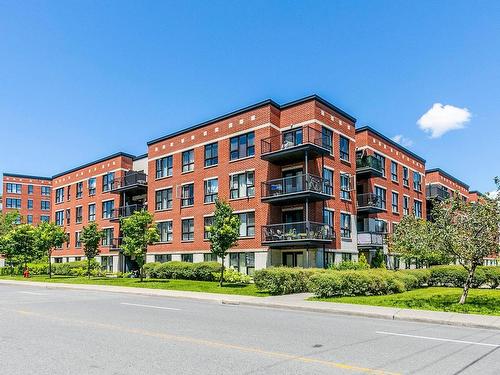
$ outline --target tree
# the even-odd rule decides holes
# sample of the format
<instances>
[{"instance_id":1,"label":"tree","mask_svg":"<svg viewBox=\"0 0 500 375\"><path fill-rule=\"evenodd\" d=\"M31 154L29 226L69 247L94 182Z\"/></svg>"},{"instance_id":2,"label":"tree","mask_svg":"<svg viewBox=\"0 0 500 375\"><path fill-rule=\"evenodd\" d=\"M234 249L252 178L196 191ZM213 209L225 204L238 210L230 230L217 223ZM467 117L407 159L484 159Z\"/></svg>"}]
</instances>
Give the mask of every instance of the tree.
<instances>
[{"instance_id":1,"label":"tree","mask_svg":"<svg viewBox=\"0 0 500 375\"><path fill-rule=\"evenodd\" d=\"M387 267L385 265L383 252L379 249L377 249L373 258L372 257L372 262L371 266L374 268L383 268Z\"/></svg>"},{"instance_id":2,"label":"tree","mask_svg":"<svg viewBox=\"0 0 500 375\"><path fill-rule=\"evenodd\" d=\"M227 203L221 200L216 200L213 224L207 228L209 235L210 249L212 253L221 258L221 272L219 284L222 288L224 273L224 260L230 248L237 245L239 234L240 221L238 216L234 215L232 207Z\"/></svg>"},{"instance_id":3,"label":"tree","mask_svg":"<svg viewBox=\"0 0 500 375\"><path fill-rule=\"evenodd\" d=\"M19 262L23 264L25 269L28 263L41 258L43 255L38 249L36 245L36 234L35 229L32 225L26 224L21 224L16 226L6 235L4 239L7 251L7 256L11 259Z\"/></svg>"},{"instance_id":4,"label":"tree","mask_svg":"<svg viewBox=\"0 0 500 375\"><path fill-rule=\"evenodd\" d=\"M53 223L45 222L41 222L35 229L35 244L39 252L48 256L48 270L49 278L51 278L51 273L52 269L51 262L51 256L53 249L57 247L61 247L68 239L68 237L63 228Z\"/></svg>"},{"instance_id":5,"label":"tree","mask_svg":"<svg viewBox=\"0 0 500 375\"><path fill-rule=\"evenodd\" d=\"M90 280L91 274L91 260L95 258L100 252L99 247L104 236L104 232L100 230L96 222L91 222L88 226L84 226L81 233L80 240L83 245L84 253L87 259L88 269L88 277Z\"/></svg>"},{"instance_id":6,"label":"tree","mask_svg":"<svg viewBox=\"0 0 500 375\"><path fill-rule=\"evenodd\" d=\"M131 216L121 219L121 227L123 235L122 243L122 247L124 254L129 256L136 261L140 269L140 281L143 282L144 273L143 267L146 259L147 247L160 240L158 228L153 221L153 216L150 212L143 210L140 211L135 211Z\"/></svg>"},{"instance_id":7,"label":"tree","mask_svg":"<svg viewBox=\"0 0 500 375\"><path fill-rule=\"evenodd\" d=\"M9 244L7 240L7 236L15 227L19 219L19 213L16 211L10 211L12 212L0 213L0 255L10 260L11 256Z\"/></svg>"}]
</instances>

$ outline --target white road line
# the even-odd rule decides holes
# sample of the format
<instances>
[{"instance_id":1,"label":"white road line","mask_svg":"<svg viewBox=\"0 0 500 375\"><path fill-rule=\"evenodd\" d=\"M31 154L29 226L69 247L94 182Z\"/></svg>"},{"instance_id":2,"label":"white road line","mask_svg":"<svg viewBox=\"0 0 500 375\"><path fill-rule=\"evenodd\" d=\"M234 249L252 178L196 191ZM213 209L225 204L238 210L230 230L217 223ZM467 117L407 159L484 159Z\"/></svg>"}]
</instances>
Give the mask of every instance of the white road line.
<instances>
[{"instance_id":1,"label":"white road line","mask_svg":"<svg viewBox=\"0 0 500 375\"><path fill-rule=\"evenodd\" d=\"M494 344L478 342L467 341L451 339L422 336L405 334L387 332L383 331L378 331L375 333L380 334L405 337L423 339L437 341L450 342L462 344L478 345L482 346L495 347L500 347L500 344Z\"/></svg>"},{"instance_id":2,"label":"white road line","mask_svg":"<svg viewBox=\"0 0 500 375\"><path fill-rule=\"evenodd\" d=\"M18 293L33 295L46 295L43 293L31 292L27 291L19 291Z\"/></svg>"},{"instance_id":3,"label":"white road line","mask_svg":"<svg viewBox=\"0 0 500 375\"><path fill-rule=\"evenodd\" d=\"M121 304L123 305L132 306L142 307L149 308L167 310L180 311L181 309L176 308L172 308L159 306L147 305L130 303L126 303L122 302Z\"/></svg>"}]
</instances>

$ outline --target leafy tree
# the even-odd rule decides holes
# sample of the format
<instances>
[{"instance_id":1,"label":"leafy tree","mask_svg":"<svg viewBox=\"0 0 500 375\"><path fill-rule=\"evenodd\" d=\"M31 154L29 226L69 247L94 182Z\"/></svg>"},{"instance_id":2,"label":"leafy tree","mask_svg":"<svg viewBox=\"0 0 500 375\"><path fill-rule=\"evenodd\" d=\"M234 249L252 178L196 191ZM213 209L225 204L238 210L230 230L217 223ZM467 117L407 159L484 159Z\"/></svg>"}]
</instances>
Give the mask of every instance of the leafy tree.
<instances>
[{"instance_id":1,"label":"leafy tree","mask_svg":"<svg viewBox=\"0 0 500 375\"><path fill-rule=\"evenodd\" d=\"M80 240L83 245L84 253L87 259L88 273L89 280L91 276L91 260L95 258L100 252L99 247L104 236L104 232L100 230L97 223L91 222L88 226L84 226L80 236Z\"/></svg>"},{"instance_id":2,"label":"leafy tree","mask_svg":"<svg viewBox=\"0 0 500 375\"><path fill-rule=\"evenodd\" d=\"M372 257L372 262L371 266L374 268L385 268L384 256L382 251L379 249L377 249L373 258Z\"/></svg>"},{"instance_id":3,"label":"leafy tree","mask_svg":"<svg viewBox=\"0 0 500 375\"><path fill-rule=\"evenodd\" d=\"M227 203L221 200L216 201L213 224L207 228L209 235L210 248L211 252L222 259L221 263L222 263L220 279L219 285L222 287L224 274L224 260L230 248L237 245L239 234L240 221L238 216L234 215L232 207Z\"/></svg>"},{"instance_id":4,"label":"leafy tree","mask_svg":"<svg viewBox=\"0 0 500 375\"><path fill-rule=\"evenodd\" d=\"M124 254L129 256L138 263L140 270L140 280L143 281L144 273L144 269L143 269L146 258L147 246L159 241L160 238L158 229L153 220L153 215L147 211L143 210L141 211L136 211L130 216L121 220L121 227L123 235L122 243L122 247Z\"/></svg>"},{"instance_id":5,"label":"leafy tree","mask_svg":"<svg viewBox=\"0 0 500 375\"><path fill-rule=\"evenodd\" d=\"M44 254L48 256L48 270L49 278L51 278L52 269L51 262L51 257L53 249L57 247L61 247L68 239L68 236L65 232L63 228L59 226L52 222L41 222L35 229L35 244L39 252Z\"/></svg>"},{"instance_id":6,"label":"leafy tree","mask_svg":"<svg viewBox=\"0 0 500 375\"><path fill-rule=\"evenodd\" d=\"M36 245L36 230L32 225L26 224L21 224L14 227L4 238L8 257L13 260L22 263L26 269L28 263L41 258L44 255L38 249Z\"/></svg>"},{"instance_id":7,"label":"leafy tree","mask_svg":"<svg viewBox=\"0 0 500 375\"><path fill-rule=\"evenodd\" d=\"M7 235L14 229L19 218L19 214L16 210L4 213L0 213L0 254L7 259L10 260L11 256L10 249L7 239Z\"/></svg>"}]
</instances>

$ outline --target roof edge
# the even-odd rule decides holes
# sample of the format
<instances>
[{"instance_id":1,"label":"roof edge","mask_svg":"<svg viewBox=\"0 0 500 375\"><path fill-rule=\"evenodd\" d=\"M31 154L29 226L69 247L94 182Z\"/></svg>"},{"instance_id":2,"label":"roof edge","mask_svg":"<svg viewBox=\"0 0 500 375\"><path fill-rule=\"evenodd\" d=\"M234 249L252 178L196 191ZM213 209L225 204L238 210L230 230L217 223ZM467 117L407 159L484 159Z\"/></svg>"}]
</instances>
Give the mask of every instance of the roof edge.
<instances>
[{"instance_id":1,"label":"roof edge","mask_svg":"<svg viewBox=\"0 0 500 375\"><path fill-rule=\"evenodd\" d=\"M19 178L23 178L36 179L50 181L52 180L52 177L39 176L23 174L11 173L3 173L3 176L14 177Z\"/></svg>"},{"instance_id":2,"label":"roof edge","mask_svg":"<svg viewBox=\"0 0 500 375\"><path fill-rule=\"evenodd\" d=\"M454 181L462 185L467 188L467 191L470 187L470 186L464 182L457 178L446 172L440 168L432 168L427 170L426 169L426 174L429 173L437 172Z\"/></svg>"},{"instance_id":3,"label":"roof edge","mask_svg":"<svg viewBox=\"0 0 500 375\"><path fill-rule=\"evenodd\" d=\"M52 179L54 179L62 176L76 171L80 169L88 167L94 164L102 162L116 157L120 157L121 156L131 158L132 160L136 157L134 155L123 152L118 152L113 154L99 159L73 168L59 173L52 176Z\"/></svg>"}]
</instances>

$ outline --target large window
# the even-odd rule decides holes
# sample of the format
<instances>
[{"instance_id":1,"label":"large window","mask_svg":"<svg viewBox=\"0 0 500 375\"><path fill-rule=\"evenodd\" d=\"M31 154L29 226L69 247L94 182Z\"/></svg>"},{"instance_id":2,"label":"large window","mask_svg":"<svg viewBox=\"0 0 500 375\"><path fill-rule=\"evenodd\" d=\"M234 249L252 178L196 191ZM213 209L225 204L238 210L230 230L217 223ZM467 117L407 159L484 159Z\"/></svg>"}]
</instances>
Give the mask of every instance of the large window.
<instances>
[{"instance_id":1,"label":"large window","mask_svg":"<svg viewBox=\"0 0 500 375\"><path fill-rule=\"evenodd\" d=\"M341 199L350 200L351 198L351 194L350 189L351 191L350 182L350 178L348 174L340 174L340 187Z\"/></svg>"},{"instance_id":2,"label":"large window","mask_svg":"<svg viewBox=\"0 0 500 375\"><path fill-rule=\"evenodd\" d=\"M334 211L323 208L323 223L331 227L334 227Z\"/></svg>"},{"instance_id":3,"label":"large window","mask_svg":"<svg viewBox=\"0 0 500 375\"><path fill-rule=\"evenodd\" d=\"M76 206L76 222L77 224L82 223L83 217L83 208L82 206L78 206L77 208Z\"/></svg>"},{"instance_id":4,"label":"large window","mask_svg":"<svg viewBox=\"0 0 500 375\"><path fill-rule=\"evenodd\" d=\"M114 228L107 228L103 229L104 236L102 241L102 245L105 246L111 246L113 242L114 234Z\"/></svg>"},{"instance_id":5,"label":"large window","mask_svg":"<svg viewBox=\"0 0 500 375\"><path fill-rule=\"evenodd\" d=\"M193 260L193 254L181 254L181 261L184 262L191 262L192 264Z\"/></svg>"},{"instance_id":6,"label":"large window","mask_svg":"<svg viewBox=\"0 0 500 375\"><path fill-rule=\"evenodd\" d=\"M254 237L255 235L255 213L253 212L246 212L244 213L239 213L238 216L240 220L240 228L239 233L240 237Z\"/></svg>"},{"instance_id":7,"label":"large window","mask_svg":"<svg viewBox=\"0 0 500 375\"><path fill-rule=\"evenodd\" d=\"M218 261L217 256L216 254L210 253L205 253L203 254L204 258L204 262L216 262Z\"/></svg>"},{"instance_id":8,"label":"large window","mask_svg":"<svg viewBox=\"0 0 500 375\"><path fill-rule=\"evenodd\" d=\"M377 196L378 200L377 206L380 208L385 210L386 208L386 189L376 186L375 189L375 195Z\"/></svg>"},{"instance_id":9,"label":"large window","mask_svg":"<svg viewBox=\"0 0 500 375\"><path fill-rule=\"evenodd\" d=\"M28 185L28 194L31 195L33 194L34 190L34 189L33 185Z\"/></svg>"},{"instance_id":10,"label":"large window","mask_svg":"<svg viewBox=\"0 0 500 375\"><path fill-rule=\"evenodd\" d=\"M323 185L323 191L324 193L329 195L333 195L334 177L334 171L331 170L326 168L323 168L323 180L324 178Z\"/></svg>"},{"instance_id":11,"label":"large window","mask_svg":"<svg viewBox=\"0 0 500 375\"><path fill-rule=\"evenodd\" d=\"M215 202L218 196L218 180L219 179L215 178L213 179L205 180L204 183L204 202L206 203L210 203Z\"/></svg>"},{"instance_id":12,"label":"large window","mask_svg":"<svg viewBox=\"0 0 500 375\"><path fill-rule=\"evenodd\" d=\"M217 143L213 143L211 144L205 145L205 167L213 166L218 164L218 145Z\"/></svg>"},{"instance_id":13,"label":"large window","mask_svg":"<svg viewBox=\"0 0 500 375\"><path fill-rule=\"evenodd\" d=\"M246 197L252 197L255 195L254 176L254 171L248 171L243 173L231 175L230 186L230 198L232 199Z\"/></svg>"},{"instance_id":14,"label":"large window","mask_svg":"<svg viewBox=\"0 0 500 375\"><path fill-rule=\"evenodd\" d=\"M387 223L386 221L378 219L375 219L375 232L380 233L386 233L388 232Z\"/></svg>"},{"instance_id":15,"label":"large window","mask_svg":"<svg viewBox=\"0 0 500 375\"><path fill-rule=\"evenodd\" d=\"M105 219L109 219L113 218L114 210L114 200L108 200L110 201L106 201L102 202L102 218Z\"/></svg>"},{"instance_id":16,"label":"large window","mask_svg":"<svg viewBox=\"0 0 500 375\"><path fill-rule=\"evenodd\" d=\"M83 182L78 182L76 185L76 198L78 199L82 198L83 192Z\"/></svg>"},{"instance_id":17,"label":"large window","mask_svg":"<svg viewBox=\"0 0 500 375\"><path fill-rule=\"evenodd\" d=\"M391 177L392 181L397 182L398 180L398 165L395 161L391 161Z\"/></svg>"},{"instance_id":18,"label":"large window","mask_svg":"<svg viewBox=\"0 0 500 375\"><path fill-rule=\"evenodd\" d=\"M34 209L33 208L33 201L32 199L28 199L27 204L27 206L28 210Z\"/></svg>"},{"instance_id":19,"label":"large window","mask_svg":"<svg viewBox=\"0 0 500 375\"><path fill-rule=\"evenodd\" d=\"M415 171L413 173L413 184L414 190L419 191L421 191L421 174Z\"/></svg>"},{"instance_id":20,"label":"large window","mask_svg":"<svg viewBox=\"0 0 500 375\"><path fill-rule=\"evenodd\" d=\"M21 184L7 183L7 193L16 194L21 194L22 186Z\"/></svg>"},{"instance_id":21,"label":"large window","mask_svg":"<svg viewBox=\"0 0 500 375\"><path fill-rule=\"evenodd\" d=\"M156 160L156 179L165 177L172 176L173 172L173 158L172 156L168 156Z\"/></svg>"},{"instance_id":22,"label":"large window","mask_svg":"<svg viewBox=\"0 0 500 375\"><path fill-rule=\"evenodd\" d=\"M48 196L50 195L50 187L46 186L42 186L41 189L41 195Z\"/></svg>"},{"instance_id":23,"label":"large window","mask_svg":"<svg viewBox=\"0 0 500 375\"><path fill-rule=\"evenodd\" d=\"M169 262L173 259L172 258L171 254L158 254L154 256L154 261L157 262L162 263Z\"/></svg>"},{"instance_id":24,"label":"large window","mask_svg":"<svg viewBox=\"0 0 500 375\"><path fill-rule=\"evenodd\" d=\"M156 191L156 199L155 206L157 211L162 210L171 209L173 204L173 199L172 197L173 193L173 189L171 188L166 188L168 189L164 189Z\"/></svg>"},{"instance_id":25,"label":"large window","mask_svg":"<svg viewBox=\"0 0 500 375\"><path fill-rule=\"evenodd\" d=\"M329 150L331 154L333 151L333 133L330 129L323 127L322 128L322 147ZM309 140L313 142L315 141L313 140Z\"/></svg>"},{"instance_id":26,"label":"large window","mask_svg":"<svg viewBox=\"0 0 500 375\"><path fill-rule=\"evenodd\" d=\"M64 187L63 187L56 189L56 193L55 202L58 203L62 203L64 200Z\"/></svg>"},{"instance_id":27,"label":"large window","mask_svg":"<svg viewBox=\"0 0 500 375\"><path fill-rule=\"evenodd\" d=\"M191 184L186 184L181 186L181 207L191 206L194 205L194 183L189 183Z\"/></svg>"},{"instance_id":28,"label":"large window","mask_svg":"<svg viewBox=\"0 0 500 375\"><path fill-rule=\"evenodd\" d=\"M213 224L214 220L214 216L208 216L204 217L204 239L209 239L210 237L210 233L208 230Z\"/></svg>"},{"instance_id":29,"label":"large window","mask_svg":"<svg viewBox=\"0 0 500 375\"><path fill-rule=\"evenodd\" d=\"M394 213L398 213L399 211L399 194L396 192L392 192L392 212Z\"/></svg>"},{"instance_id":30,"label":"large window","mask_svg":"<svg viewBox=\"0 0 500 375\"><path fill-rule=\"evenodd\" d=\"M411 198L407 196L403 196L403 213L404 215L408 215L409 213L410 199Z\"/></svg>"},{"instance_id":31,"label":"large window","mask_svg":"<svg viewBox=\"0 0 500 375\"><path fill-rule=\"evenodd\" d=\"M341 237L344 238L351 238L351 215L346 213L341 213L340 216L340 227Z\"/></svg>"},{"instance_id":32,"label":"large window","mask_svg":"<svg viewBox=\"0 0 500 375\"><path fill-rule=\"evenodd\" d=\"M194 220L195 219L192 218L188 219L183 219L182 222L182 240L185 241L193 241L194 239Z\"/></svg>"},{"instance_id":33,"label":"large window","mask_svg":"<svg viewBox=\"0 0 500 375\"><path fill-rule=\"evenodd\" d=\"M77 231L76 233L75 231L75 246L76 248L80 248L81 247L81 243L80 236L81 232Z\"/></svg>"},{"instance_id":34,"label":"large window","mask_svg":"<svg viewBox=\"0 0 500 375\"><path fill-rule=\"evenodd\" d=\"M114 172L110 172L102 176L103 188L103 192L105 192L109 191L113 188L114 178Z\"/></svg>"},{"instance_id":35,"label":"large window","mask_svg":"<svg viewBox=\"0 0 500 375\"><path fill-rule=\"evenodd\" d=\"M64 211L62 210L60 211L56 211L55 214L55 221L56 225L61 226L65 225L64 224Z\"/></svg>"},{"instance_id":36,"label":"large window","mask_svg":"<svg viewBox=\"0 0 500 375\"><path fill-rule=\"evenodd\" d=\"M40 221L43 222L48 222L50 221L50 217L47 215L41 215L40 217Z\"/></svg>"},{"instance_id":37,"label":"large window","mask_svg":"<svg viewBox=\"0 0 500 375\"><path fill-rule=\"evenodd\" d=\"M157 225L160 236L160 242L171 242L173 238L173 223L170 219L170 221L158 222Z\"/></svg>"},{"instance_id":38,"label":"large window","mask_svg":"<svg viewBox=\"0 0 500 375\"><path fill-rule=\"evenodd\" d=\"M193 171L194 169L194 150L187 150L189 151L184 151L182 154L182 172L186 172Z\"/></svg>"},{"instance_id":39,"label":"large window","mask_svg":"<svg viewBox=\"0 0 500 375\"><path fill-rule=\"evenodd\" d=\"M414 200L414 213L415 217L420 218L422 218L422 202L418 201L419 200Z\"/></svg>"},{"instance_id":40,"label":"large window","mask_svg":"<svg viewBox=\"0 0 500 375\"><path fill-rule=\"evenodd\" d=\"M382 170L382 176L384 177L386 176L385 165L385 157L379 154L375 153L374 152L373 156L380 161L381 166Z\"/></svg>"},{"instance_id":41,"label":"large window","mask_svg":"<svg viewBox=\"0 0 500 375\"><path fill-rule=\"evenodd\" d=\"M90 222L95 221L96 217L96 205L94 204L89 204L88 207L88 221Z\"/></svg>"},{"instance_id":42,"label":"large window","mask_svg":"<svg viewBox=\"0 0 500 375\"><path fill-rule=\"evenodd\" d=\"M93 178L88 179L88 191L90 196L95 195L96 191L96 179L95 177Z\"/></svg>"},{"instance_id":43,"label":"large window","mask_svg":"<svg viewBox=\"0 0 500 375\"><path fill-rule=\"evenodd\" d=\"M113 272L113 256L101 256L101 269L102 271Z\"/></svg>"},{"instance_id":44,"label":"large window","mask_svg":"<svg viewBox=\"0 0 500 375\"><path fill-rule=\"evenodd\" d=\"M255 155L254 136L254 132L249 133L238 136L230 138L230 160L234 160L246 157Z\"/></svg>"},{"instance_id":45,"label":"large window","mask_svg":"<svg viewBox=\"0 0 500 375\"><path fill-rule=\"evenodd\" d=\"M239 272L250 275L254 274L255 266L255 252L233 252L229 254L229 266Z\"/></svg>"},{"instance_id":46,"label":"large window","mask_svg":"<svg viewBox=\"0 0 500 375\"><path fill-rule=\"evenodd\" d=\"M15 198L6 198L6 208L22 209L21 208L21 199Z\"/></svg>"},{"instance_id":47,"label":"large window","mask_svg":"<svg viewBox=\"0 0 500 375\"><path fill-rule=\"evenodd\" d=\"M347 161L349 161L350 155L349 139L345 137L341 136L340 137L340 159Z\"/></svg>"},{"instance_id":48,"label":"large window","mask_svg":"<svg viewBox=\"0 0 500 375\"><path fill-rule=\"evenodd\" d=\"M403 166L403 185L407 187L409 186L409 170L408 168Z\"/></svg>"},{"instance_id":49,"label":"large window","mask_svg":"<svg viewBox=\"0 0 500 375\"><path fill-rule=\"evenodd\" d=\"M41 203L41 210L46 211L50 210L50 201L46 201L42 200Z\"/></svg>"}]
</instances>

